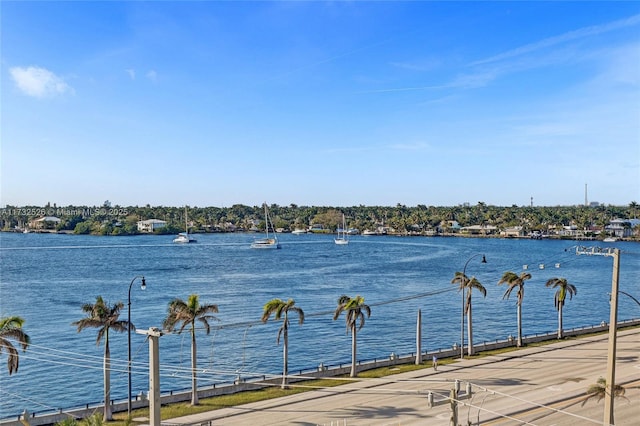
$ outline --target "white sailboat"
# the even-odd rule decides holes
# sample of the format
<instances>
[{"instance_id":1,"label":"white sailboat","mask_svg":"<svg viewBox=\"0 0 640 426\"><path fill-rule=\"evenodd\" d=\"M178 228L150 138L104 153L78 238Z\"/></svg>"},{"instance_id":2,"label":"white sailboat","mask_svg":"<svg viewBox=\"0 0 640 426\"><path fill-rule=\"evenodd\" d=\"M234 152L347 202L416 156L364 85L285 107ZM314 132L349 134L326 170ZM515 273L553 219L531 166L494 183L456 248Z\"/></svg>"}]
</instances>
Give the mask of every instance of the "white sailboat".
<instances>
[{"instance_id":1,"label":"white sailboat","mask_svg":"<svg viewBox=\"0 0 640 426\"><path fill-rule=\"evenodd\" d=\"M347 231L345 217L343 213L343 219L342 223L341 228L339 228L337 232L337 236L334 240L335 244L340 245L347 245L349 242L347 235Z\"/></svg>"},{"instance_id":2,"label":"white sailboat","mask_svg":"<svg viewBox=\"0 0 640 426\"><path fill-rule=\"evenodd\" d=\"M264 203L265 219L265 238L257 239L252 242L251 248L260 249L280 249L280 245L274 231L270 234L269 229L274 227L269 217L268 210L266 202Z\"/></svg>"},{"instance_id":3,"label":"white sailboat","mask_svg":"<svg viewBox=\"0 0 640 426\"><path fill-rule=\"evenodd\" d=\"M178 243L182 244L187 243L194 243L198 241L188 233L188 224L187 213L187 209L185 206L185 232L183 233L179 233L173 240L174 243Z\"/></svg>"}]
</instances>

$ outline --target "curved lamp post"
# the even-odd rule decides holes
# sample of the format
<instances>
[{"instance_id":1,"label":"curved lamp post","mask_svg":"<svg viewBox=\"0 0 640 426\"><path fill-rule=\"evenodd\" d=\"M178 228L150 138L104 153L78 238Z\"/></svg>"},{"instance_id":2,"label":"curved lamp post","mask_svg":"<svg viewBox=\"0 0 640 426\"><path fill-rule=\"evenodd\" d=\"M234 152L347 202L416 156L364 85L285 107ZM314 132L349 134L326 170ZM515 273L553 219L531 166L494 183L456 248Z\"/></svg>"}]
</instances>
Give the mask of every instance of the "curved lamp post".
<instances>
[{"instance_id":1,"label":"curved lamp post","mask_svg":"<svg viewBox=\"0 0 640 426\"><path fill-rule=\"evenodd\" d=\"M640 301L634 297L630 294L620 290L617 292L627 296L637 303L639 305L640 305Z\"/></svg>"},{"instance_id":2,"label":"curved lamp post","mask_svg":"<svg viewBox=\"0 0 640 426\"><path fill-rule=\"evenodd\" d=\"M135 276L132 280L129 286L128 295L128 362L127 366L128 376L128 415L130 418L132 409L131 398L132 391L131 374L131 292L132 286L136 279L141 278L141 289L144 290L146 289L146 284L144 276Z\"/></svg>"},{"instance_id":3,"label":"curved lamp post","mask_svg":"<svg viewBox=\"0 0 640 426\"><path fill-rule=\"evenodd\" d=\"M462 290L462 303L461 326L461 342L460 355L460 359L464 359L464 315L465 293L465 288L463 285ZM466 275L466 268L471 260L479 256L483 256L482 257L481 263L487 263L485 255L481 253L477 253L469 258L466 262L464 266L462 274L463 274L463 280Z\"/></svg>"}]
</instances>

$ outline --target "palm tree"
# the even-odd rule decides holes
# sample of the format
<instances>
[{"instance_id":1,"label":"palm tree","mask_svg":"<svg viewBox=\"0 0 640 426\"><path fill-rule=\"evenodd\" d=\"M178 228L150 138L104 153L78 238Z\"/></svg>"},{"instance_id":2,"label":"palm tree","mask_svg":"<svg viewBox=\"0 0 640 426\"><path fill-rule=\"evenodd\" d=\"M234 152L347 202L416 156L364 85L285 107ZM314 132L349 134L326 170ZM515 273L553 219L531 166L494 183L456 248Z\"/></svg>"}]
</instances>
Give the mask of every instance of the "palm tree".
<instances>
[{"instance_id":1,"label":"palm tree","mask_svg":"<svg viewBox=\"0 0 640 426\"><path fill-rule=\"evenodd\" d=\"M30 342L30 338L22 329L25 320L20 317L16 316L0 317L0 354L6 349L8 356L8 371L10 375L18 371L19 365L19 355L18 350L13 345L12 340L17 342L25 352Z\"/></svg>"},{"instance_id":2,"label":"palm tree","mask_svg":"<svg viewBox=\"0 0 640 426\"><path fill-rule=\"evenodd\" d=\"M565 278L550 278L545 285L546 287L557 288L555 295L554 302L556 308L558 312L558 332L557 339L563 339L563 306L564 306L567 294L568 294L571 301L573 295L577 295L577 290L575 286L567 281Z\"/></svg>"},{"instance_id":3,"label":"palm tree","mask_svg":"<svg viewBox=\"0 0 640 426\"><path fill-rule=\"evenodd\" d=\"M468 335L468 354L469 356L473 355L473 342L472 319L472 289L476 289L486 298L486 288L473 276L470 280L463 272L456 272L454 277L451 282L453 284L459 284L459 291L467 288L466 304L465 302L464 311L467 315Z\"/></svg>"},{"instance_id":4,"label":"palm tree","mask_svg":"<svg viewBox=\"0 0 640 426\"><path fill-rule=\"evenodd\" d=\"M282 320L282 325L278 331L277 344L279 344L281 334L283 338L283 368L282 389L286 389L287 385L288 365L288 337L289 321L288 316L289 312L296 312L298 315L299 324L302 325L304 321L304 313L302 309L295 306L295 301L289 298L287 302L277 298L271 300L264 305L262 319L261 317L262 322L267 322L272 313L274 316L274 320Z\"/></svg>"},{"instance_id":5,"label":"palm tree","mask_svg":"<svg viewBox=\"0 0 640 426\"><path fill-rule=\"evenodd\" d=\"M517 346L522 347L522 320L521 307L524 296L524 287L525 281L531 278L531 273L523 272L519 275L510 271L506 271L498 283L498 285L505 283L509 286L503 296L503 299L508 298L514 288L518 288L517 295L517 326L518 330L517 337Z\"/></svg>"},{"instance_id":6,"label":"palm tree","mask_svg":"<svg viewBox=\"0 0 640 426\"><path fill-rule=\"evenodd\" d=\"M589 386L586 392L587 396L582 402L583 407L587 401L592 398L596 398L598 403L607 396L607 391L606 380L602 377L600 377L595 384ZM624 397L626 390L622 385L615 385L613 389L614 397Z\"/></svg>"},{"instance_id":7,"label":"palm tree","mask_svg":"<svg viewBox=\"0 0 640 426\"><path fill-rule=\"evenodd\" d=\"M124 306L122 302L118 302L111 306L103 300L102 296L97 296L95 304L87 303L81 306L82 311L88 316L71 324L77 326L77 332L80 332L86 328L98 328L96 343L98 346L104 336L105 344L103 362L104 392L104 420L108 421L112 420L112 413L110 401L110 375L111 371L110 360L109 331L123 332L128 330L133 325L125 320L119 320L119 316L121 311Z\"/></svg>"},{"instance_id":8,"label":"palm tree","mask_svg":"<svg viewBox=\"0 0 640 426\"><path fill-rule=\"evenodd\" d=\"M210 304L200 305L198 294L191 294L186 302L178 298L171 301L168 306L168 313L163 324L165 329L169 331L173 331L177 324L182 323L177 333L180 334L188 326L190 326L191 336L191 358L192 380L192 396L191 405L198 405L197 382L197 376L196 372L197 364L197 352L195 328L195 321L199 322L204 326L207 336L210 332L210 326L209 321L218 319L211 313L218 313L218 306L214 304Z\"/></svg>"},{"instance_id":9,"label":"palm tree","mask_svg":"<svg viewBox=\"0 0 640 426\"><path fill-rule=\"evenodd\" d=\"M364 298L359 295L353 298L345 295L341 295L337 302L338 305L333 316L333 320L337 319L344 310L345 312L347 333L351 332L352 336L352 361L350 377L357 377L356 366L357 342L357 330L359 330L365 325L365 316L370 317L371 311L370 307L364 303Z\"/></svg>"}]
</instances>

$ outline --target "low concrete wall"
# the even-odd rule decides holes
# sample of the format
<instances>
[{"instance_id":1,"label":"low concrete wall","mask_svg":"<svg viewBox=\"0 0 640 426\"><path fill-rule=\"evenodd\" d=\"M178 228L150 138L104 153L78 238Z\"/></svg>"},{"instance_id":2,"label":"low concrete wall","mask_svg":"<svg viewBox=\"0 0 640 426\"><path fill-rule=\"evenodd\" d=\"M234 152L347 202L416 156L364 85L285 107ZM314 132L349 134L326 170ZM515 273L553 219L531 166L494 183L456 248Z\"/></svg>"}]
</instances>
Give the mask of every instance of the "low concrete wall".
<instances>
[{"instance_id":1,"label":"low concrete wall","mask_svg":"<svg viewBox=\"0 0 640 426\"><path fill-rule=\"evenodd\" d=\"M204 398L281 385L282 376L273 376L247 377L235 383L199 389L198 394L199 398ZM88 405L84 407L58 411L54 413L27 413L27 421L30 426L51 425L71 417L79 419L86 418L96 413L102 413L104 407L100 404ZM350 374L351 363L337 366L319 366L315 370L301 371L296 375L292 375L289 379L289 384L314 378L333 377ZM382 367L387 367L415 362L416 353L400 355L393 354L386 358L358 362L357 368L359 372ZM516 346L516 338L508 338L503 340L497 340L474 345L474 353ZM430 361L434 354L438 359L459 357L461 348L439 349L421 354L421 362ZM604 324L564 330L564 336L571 337L593 333L604 332L608 331L608 324ZM181 391L176 393L172 392L161 396L161 404L166 404L189 401L191 397L191 391ZM557 331L545 333L523 337L523 345L557 339ZM138 395L132 402L132 409L148 407L148 400L142 395ZM113 402L112 413L127 411L127 401ZM618 328L640 326L640 319L619 321ZM20 418L0 421L0 426L24 426Z\"/></svg>"}]
</instances>

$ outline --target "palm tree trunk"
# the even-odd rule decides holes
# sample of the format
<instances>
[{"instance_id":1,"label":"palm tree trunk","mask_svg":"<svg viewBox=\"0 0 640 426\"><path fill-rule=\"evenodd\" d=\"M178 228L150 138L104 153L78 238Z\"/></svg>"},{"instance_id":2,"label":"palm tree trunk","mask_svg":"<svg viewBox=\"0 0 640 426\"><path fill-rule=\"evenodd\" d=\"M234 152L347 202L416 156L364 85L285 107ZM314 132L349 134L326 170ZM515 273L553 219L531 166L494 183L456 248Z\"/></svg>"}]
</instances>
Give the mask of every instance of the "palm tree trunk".
<instances>
[{"instance_id":1,"label":"palm tree trunk","mask_svg":"<svg viewBox=\"0 0 640 426\"><path fill-rule=\"evenodd\" d=\"M467 315L468 343L468 355L471 356L473 355L473 340L472 335L473 337L472 324L472 311L471 298L469 298L469 303ZM468 290L471 291L471 289Z\"/></svg>"},{"instance_id":2,"label":"palm tree trunk","mask_svg":"<svg viewBox=\"0 0 640 426\"><path fill-rule=\"evenodd\" d=\"M356 326L354 322L351 329L352 333L352 363L351 368L350 377L357 377L356 366L357 343L356 330Z\"/></svg>"},{"instance_id":3,"label":"palm tree trunk","mask_svg":"<svg viewBox=\"0 0 640 426\"><path fill-rule=\"evenodd\" d=\"M562 304L560 304L558 310L558 339L562 339L563 337L563 319Z\"/></svg>"},{"instance_id":4,"label":"palm tree trunk","mask_svg":"<svg viewBox=\"0 0 640 426\"><path fill-rule=\"evenodd\" d=\"M521 308L521 304L517 304L517 329L518 327L517 334L517 346L520 347L522 346L522 325Z\"/></svg>"},{"instance_id":5,"label":"palm tree trunk","mask_svg":"<svg viewBox=\"0 0 640 426\"><path fill-rule=\"evenodd\" d=\"M110 362L110 350L109 346L108 335L107 334L105 341L105 347L103 368L104 382L104 412L103 416L105 421L112 421L112 415L110 399L110 369L111 371Z\"/></svg>"},{"instance_id":6,"label":"palm tree trunk","mask_svg":"<svg viewBox=\"0 0 640 426\"><path fill-rule=\"evenodd\" d=\"M287 389L288 364L288 331L286 326L283 331L283 368L282 389Z\"/></svg>"},{"instance_id":7,"label":"palm tree trunk","mask_svg":"<svg viewBox=\"0 0 640 426\"><path fill-rule=\"evenodd\" d=\"M199 404L197 388L197 360L196 353L197 355L195 332L195 328L192 328L191 356L192 374L192 398L191 405L197 405Z\"/></svg>"}]
</instances>

